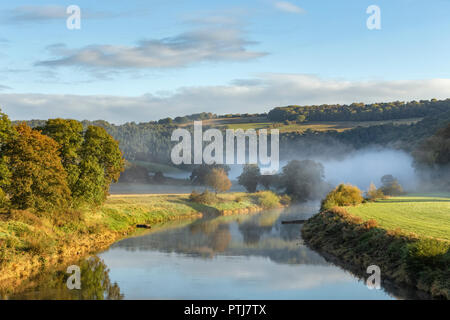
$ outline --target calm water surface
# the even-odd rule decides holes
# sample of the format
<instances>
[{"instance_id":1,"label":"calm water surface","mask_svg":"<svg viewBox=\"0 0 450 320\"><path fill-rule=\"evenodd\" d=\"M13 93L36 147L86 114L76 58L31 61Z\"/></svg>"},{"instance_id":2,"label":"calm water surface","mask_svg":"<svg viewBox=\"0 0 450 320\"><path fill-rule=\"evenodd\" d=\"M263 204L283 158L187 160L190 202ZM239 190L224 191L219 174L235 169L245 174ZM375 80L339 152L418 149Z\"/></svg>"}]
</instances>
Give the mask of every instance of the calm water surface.
<instances>
[{"instance_id":1,"label":"calm water surface","mask_svg":"<svg viewBox=\"0 0 450 320\"><path fill-rule=\"evenodd\" d=\"M99 254L94 263L82 270L82 274L87 272L89 280L83 280L81 293L67 292L64 280L68 277L61 272L52 276L52 280L43 280L40 284L13 298L66 298L93 299L106 295L110 298L141 299L394 299L384 290L369 290L363 282L348 272L328 262L317 253L307 248L301 240L301 224L281 224L284 220L306 219L317 212L317 203L307 205L243 216L213 217L156 226L148 233L117 242L106 251Z\"/></svg>"}]
</instances>

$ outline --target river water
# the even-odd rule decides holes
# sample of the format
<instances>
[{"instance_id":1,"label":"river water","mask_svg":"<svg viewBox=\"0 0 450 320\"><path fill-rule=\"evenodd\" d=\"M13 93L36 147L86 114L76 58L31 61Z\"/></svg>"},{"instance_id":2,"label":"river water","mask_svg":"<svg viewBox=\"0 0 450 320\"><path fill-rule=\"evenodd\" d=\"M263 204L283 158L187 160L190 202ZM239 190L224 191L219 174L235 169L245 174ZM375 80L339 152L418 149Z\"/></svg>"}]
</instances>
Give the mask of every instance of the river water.
<instances>
[{"instance_id":1,"label":"river water","mask_svg":"<svg viewBox=\"0 0 450 320\"><path fill-rule=\"evenodd\" d=\"M211 217L156 226L150 231L115 243L107 250L88 260L90 264L82 268L82 290L68 290L65 282L68 276L62 270L46 276L21 294L9 297L13 299L95 299L107 297L114 299L395 299L384 290L369 290L364 281L339 267L328 262L320 255L303 244L301 237L301 224L282 224L282 221L306 219L317 212L317 203L311 203L282 210L275 210L249 215Z\"/></svg>"}]
</instances>

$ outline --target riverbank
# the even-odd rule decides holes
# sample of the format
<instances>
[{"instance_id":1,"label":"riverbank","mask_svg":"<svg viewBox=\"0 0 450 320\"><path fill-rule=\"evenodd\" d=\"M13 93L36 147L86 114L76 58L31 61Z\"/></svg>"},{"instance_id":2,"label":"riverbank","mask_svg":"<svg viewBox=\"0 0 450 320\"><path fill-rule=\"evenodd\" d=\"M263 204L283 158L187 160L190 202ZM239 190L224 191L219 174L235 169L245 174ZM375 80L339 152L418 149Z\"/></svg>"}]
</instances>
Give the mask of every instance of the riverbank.
<instances>
[{"instance_id":1,"label":"riverbank","mask_svg":"<svg viewBox=\"0 0 450 320\"><path fill-rule=\"evenodd\" d=\"M135 232L137 224L151 225L175 220L200 218L204 215L218 215L239 214L256 212L263 209L260 205L258 194L233 193L219 195L217 203L205 205L189 201L189 194L141 195L111 196L101 208L74 210L58 215L35 214L28 211L13 211L9 214L0 216L0 290L5 291L12 290L26 280L58 264L65 264L78 261L85 256L105 249L118 240L126 237Z\"/></svg>"},{"instance_id":2,"label":"riverbank","mask_svg":"<svg viewBox=\"0 0 450 320\"><path fill-rule=\"evenodd\" d=\"M336 207L324 212L319 213L308 220L303 227L302 234L307 244L311 247L334 257L343 263L348 265L359 274L367 276L366 268L371 265L378 265L381 269L381 277L398 285L412 287L428 293L435 298L450 299L450 241L444 238L449 236L446 230L450 224L450 211L446 211L448 204L445 199L434 199L432 203L438 203L443 211L438 211L434 214L430 213L428 202L433 200L409 198L389 198L384 202L363 204L359 206L346 208ZM409 210L401 214L395 211L399 203L405 208L409 206ZM428 207L428 216L420 213ZM440 227L434 221L439 215Z\"/></svg>"}]
</instances>

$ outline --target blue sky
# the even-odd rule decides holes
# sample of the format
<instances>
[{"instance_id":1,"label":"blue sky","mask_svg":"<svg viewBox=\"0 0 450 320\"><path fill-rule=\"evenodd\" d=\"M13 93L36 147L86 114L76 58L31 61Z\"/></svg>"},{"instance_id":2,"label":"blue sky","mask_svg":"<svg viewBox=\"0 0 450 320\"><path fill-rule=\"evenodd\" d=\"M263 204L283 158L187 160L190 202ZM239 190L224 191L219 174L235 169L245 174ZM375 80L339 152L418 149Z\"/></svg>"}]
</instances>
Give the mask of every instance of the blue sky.
<instances>
[{"instance_id":1,"label":"blue sky","mask_svg":"<svg viewBox=\"0 0 450 320\"><path fill-rule=\"evenodd\" d=\"M117 0L25 1L3 1L0 5L0 107L14 119L48 118L57 116L81 119L105 119L113 122L144 121L202 111L212 111L221 114L231 112L265 112L277 105L366 102L439 98L450 98L450 38L450 0L422 1L416 0L281 1L273 0L225 1L165 1ZM66 7L76 4L81 8L81 30L66 29ZM381 30L369 30L366 26L368 5L378 5L381 10Z\"/></svg>"}]
</instances>

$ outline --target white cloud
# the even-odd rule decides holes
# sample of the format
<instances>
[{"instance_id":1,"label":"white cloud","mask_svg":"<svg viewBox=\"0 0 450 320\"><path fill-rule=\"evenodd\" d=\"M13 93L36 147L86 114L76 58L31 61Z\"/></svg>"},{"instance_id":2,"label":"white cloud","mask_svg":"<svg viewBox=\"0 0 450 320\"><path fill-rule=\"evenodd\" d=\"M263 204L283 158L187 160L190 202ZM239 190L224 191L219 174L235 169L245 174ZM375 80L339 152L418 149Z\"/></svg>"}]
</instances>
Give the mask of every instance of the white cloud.
<instances>
[{"instance_id":1,"label":"white cloud","mask_svg":"<svg viewBox=\"0 0 450 320\"><path fill-rule=\"evenodd\" d=\"M246 50L248 46L256 43L243 38L240 31L236 29L210 28L183 33L174 37L141 41L135 46L101 45L92 45L77 49L69 49L65 46L60 44L50 46L49 50L58 58L37 62L36 65L52 67L59 66L79 66L91 69L151 68L167 68L182 67L193 63L205 61L243 61L257 58L266 55L266 53Z\"/></svg>"},{"instance_id":2,"label":"white cloud","mask_svg":"<svg viewBox=\"0 0 450 320\"><path fill-rule=\"evenodd\" d=\"M298 74L265 74L255 79L233 81L230 85L214 86L197 86L183 87L170 94L163 97L151 94L134 97L125 97L100 95L92 96L70 95L22 94L5 93L0 94L0 106L14 119L43 119L61 117L80 119L103 119L116 123L131 121L139 122L206 111L222 114L229 113L247 113L265 112L274 107L293 104L304 105L310 104L363 102L368 103L400 100L404 101L435 98L445 99L450 97L450 79L405 80L401 81L347 81L323 79L315 76Z\"/></svg>"},{"instance_id":3,"label":"white cloud","mask_svg":"<svg viewBox=\"0 0 450 320\"><path fill-rule=\"evenodd\" d=\"M300 13L305 13L305 10L302 8L296 5L289 2L283 1L276 1L274 4L277 9L283 11L291 13L302 14Z\"/></svg>"}]
</instances>

